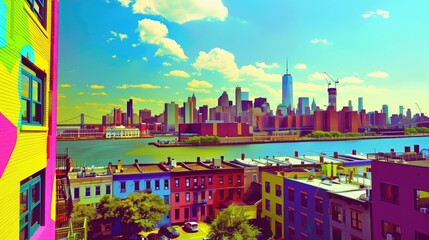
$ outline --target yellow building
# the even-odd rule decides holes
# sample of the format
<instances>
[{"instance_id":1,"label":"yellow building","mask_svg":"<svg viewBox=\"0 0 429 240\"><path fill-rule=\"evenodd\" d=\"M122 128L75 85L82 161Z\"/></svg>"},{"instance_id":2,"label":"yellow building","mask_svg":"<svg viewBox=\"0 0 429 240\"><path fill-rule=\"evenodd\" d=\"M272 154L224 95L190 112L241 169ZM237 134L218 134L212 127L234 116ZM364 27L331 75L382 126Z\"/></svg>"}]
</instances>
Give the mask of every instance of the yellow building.
<instances>
[{"instance_id":1,"label":"yellow building","mask_svg":"<svg viewBox=\"0 0 429 240\"><path fill-rule=\"evenodd\" d=\"M276 237L276 238L284 236L284 227L283 206L284 202L283 199L284 193L283 180L284 176L279 175L275 172L262 172L262 217L267 218L269 223L271 227L271 230Z\"/></svg>"},{"instance_id":2,"label":"yellow building","mask_svg":"<svg viewBox=\"0 0 429 240\"><path fill-rule=\"evenodd\" d=\"M0 131L1 135L0 142L0 239L55 239L55 175L56 147L55 142L57 98L56 86L57 82L57 20L58 4L57 0L0 0Z\"/></svg>"}]
</instances>

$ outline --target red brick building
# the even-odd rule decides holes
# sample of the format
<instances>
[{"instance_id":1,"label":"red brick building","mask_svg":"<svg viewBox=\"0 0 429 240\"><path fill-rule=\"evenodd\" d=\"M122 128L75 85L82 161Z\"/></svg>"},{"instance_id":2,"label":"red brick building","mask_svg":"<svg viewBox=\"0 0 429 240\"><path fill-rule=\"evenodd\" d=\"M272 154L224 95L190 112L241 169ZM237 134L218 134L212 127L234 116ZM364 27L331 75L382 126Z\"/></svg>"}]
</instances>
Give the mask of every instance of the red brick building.
<instances>
[{"instance_id":1,"label":"red brick building","mask_svg":"<svg viewBox=\"0 0 429 240\"><path fill-rule=\"evenodd\" d=\"M340 112L335 111L333 106L329 106L326 111L314 111L314 130L330 131L351 132L358 132L359 122L360 121L358 113L355 111L350 111L348 107L344 107Z\"/></svg>"},{"instance_id":2,"label":"red brick building","mask_svg":"<svg viewBox=\"0 0 429 240\"><path fill-rule=\"evenodd\" d=\"M250 136L249 124L245 123L194 123L190 124L179 124L179 142L183 134L194 134L200 136L207 136L230 137L241 137Z\"/></svg>"}]
</instances>

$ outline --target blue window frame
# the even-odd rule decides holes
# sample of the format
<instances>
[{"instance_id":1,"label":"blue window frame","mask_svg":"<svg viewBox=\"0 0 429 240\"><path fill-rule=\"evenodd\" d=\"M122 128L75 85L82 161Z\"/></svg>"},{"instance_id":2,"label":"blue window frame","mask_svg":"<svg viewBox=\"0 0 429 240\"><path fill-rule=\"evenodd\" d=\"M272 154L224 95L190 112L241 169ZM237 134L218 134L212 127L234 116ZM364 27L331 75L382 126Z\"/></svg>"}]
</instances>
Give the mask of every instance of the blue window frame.
<instances>
[{"instance_id":1,"label":"blue window frame","mask_svg":"<svg viewBox=\"0 0 429 240\"><path fill-rule=\"evenodd\" d=\"M22 71L21 101L21 115L22 123L27 124L38 125L42 125L43 113L43 81L34 74L30 73L31 70L25 67Z\"/></svg>"},{"instance_id":2,"label":"blue window frame","mask_svg":"<svg viewBox=\"0 0 429 240\"><path fill-rule=\"evenodd\" d=\"M42 225L42 204L43 200L42 187L42 176L38 173L26 179L21 182L20 193L20 239L30 239L37 230Z\"/></svg>"},{"instance_id":3,"label":"blue window frame","mask_svg":"<svg viewBox=\"0 0 429 240\"><path fill-rule=\"evenodd\" d=\"M31 10L35 13L39 20L41 24L45 27L46 27L46 1L44 0L27 0L27 1L30 6Z\"/></svg>"}]
</instances>

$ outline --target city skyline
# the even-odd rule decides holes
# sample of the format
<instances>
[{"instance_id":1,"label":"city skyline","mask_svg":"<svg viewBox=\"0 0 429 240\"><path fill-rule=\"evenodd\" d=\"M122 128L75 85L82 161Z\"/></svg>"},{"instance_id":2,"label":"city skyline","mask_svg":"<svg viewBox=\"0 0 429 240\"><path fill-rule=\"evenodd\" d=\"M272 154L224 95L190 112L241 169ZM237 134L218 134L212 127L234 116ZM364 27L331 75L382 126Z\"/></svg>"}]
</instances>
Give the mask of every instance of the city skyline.
<instances>
[{"instance_id":1,"label":"city skyline","mask_svg":"<svg viewBox=\"0 0 429 240\"><path fill-rule=\"evenodd\" d=\"M400 2L381 2L373 5L368 1L357 4L333 1L338 7L338 11L315 1L307 1L296 3L260 2L250 1L245 8L232 1L211 1L211 5L190 1L179 3L165 0L164 5L146 1L81 1L60 3L59 66L59 112L58 121L66 120L83 112L97 118L109 113L115 106L125 109L127 100L133 99L134 109L151 109L153 114L162 113L165 104L174 101L180 105L195 92L199 105L215 106L218 98L225 90L233 100L236 86L240 86L243 92L249 92L249 98L266 97L273 110L281 103L281 86L282 76L286 71L286 56L289 60L289 72L293 77L293 102L297 103L298 97L309 97L310 101L314 98L321 108L328 104L327 84L322 72L326 72L340 81L337 87L337 106L342 109L351 99L354 108L358 107L358 97L364 97L364 108L368 111L381 110L383 104L388 104L391 113L399 112L400 104L414 113L418 113L417 102L424 113L429 107L424 100L424 88L415 87L425 84L429 77L429 71L425 69L429 49L425 43L429 38L421 29L425 27L423 1L413 7ZM92 9L99 9L95 19ZM188 4L194 4L191 12Z\"/></svg>"}]
</instances>

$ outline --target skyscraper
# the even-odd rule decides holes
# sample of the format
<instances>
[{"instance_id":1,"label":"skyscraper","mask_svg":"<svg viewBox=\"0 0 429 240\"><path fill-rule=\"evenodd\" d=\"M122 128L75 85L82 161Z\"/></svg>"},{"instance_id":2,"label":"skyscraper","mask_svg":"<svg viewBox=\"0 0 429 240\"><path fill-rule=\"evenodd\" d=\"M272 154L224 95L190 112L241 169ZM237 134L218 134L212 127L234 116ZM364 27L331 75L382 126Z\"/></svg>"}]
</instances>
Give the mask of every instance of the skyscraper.
<instances>
[{"instance_id":1,"label":"skyscraper","mask_svg":"<svg viewBox=\"0 0 429 240\"><path fill-rule=\"evenodd\" d=\"M122 112L120 108L114 108L113 111L114 121L114 125L118 126L122 125Z\"/></svg>"},{"instance_id":2,"label":"skyscraper","mask_svg":"<svg viewBox=\"0 0 429 240\"><path fill-rule=\"evenodd\" d=\"M311 105L311 113L314 113L314 110L315 112L318 108L315 102L315 101L314 97Z\"/></svg>"},{"instance_id":3,"label":"skyscraper","mask_svg":"<svg viewBox=\"0 0 429 240\"><path fill-rule=\"evenodd\" d=\"M282 80L282 104L286 105L290 110L292 110L294 105L293 104L293 80L291 74L288 73L288 62L286 65L286 74L283 75Z\"/></svg>"},{"instance_id":4,"label":"skyscraper","mask_svg":"<svg viewBox=\"0 0 429 240\"><path fill-rule=\"evenodd\" d=\"M173 102L169 103L165 103L164 108L164 121L165 131L177 131L178 129L178 105Z\"/></svg>"},{"instance_id":5,"label":"skyscraper","mask_svg":"<svg viewBox=\"0 0 429 240\"><path fill-rule=\"evenodd\" d=\"M196 109L197 108L197 104L195 94L193 93L191 100L192 100L193 108Z\"/></svg>"},{"instance_id":6,"label":"skyscraper","mask_svg":"<svg viewBox=\"0 0 429 240\"><path fill-rule=\"evenodd\" d=\"M328 88L328 106L333 106L333 107L336 112L337 107L336 106L336 101L337 93L336 88Z\"/></svg>"},{"instance_id":7,"label":"skyscraper","mask_svg":"<svg viewBox=\"0 0 429 240\"><path fill-rule=\"evenodd\" d=\"M404 108L401 104L399 107L399 115L404 115Z\"/></svg>"},{"instance_id":8,"label":"skyscraper","mask_svg":"<svg viewBox=\"0 0 429 240\"><path fill-rule=\"evenodd\" d=\"M309 98L307 97L300 97L298 98L297 115L304 115L309 114L309 108L310 110L309 102ZM305 110L308 109L307 111Z\"/></svg>"},{"instance_id":9,"label":"skyscraper","mask_svg":"<svg viewBox=\"0 0 429 240\"><path fill-rule=\"evenodd\" d=\"M387 125L390 124L390 120L388 110L388 106L389 105L386 104L382 105L382 112L385 114L386 118L386 123Z\"/></svg>"},{"instance_id":10,"label":"skyscraper","mask_svg":"<svg viewBox=\"0 0 429 240\"><path fill-rule=\"evenodd\" d=\"M133 100L131 99L130 98L128 102L127 100L127 124L129 125L133 125Z\"/></svg>"},{"instance_id":11,"label":"skyscraper","mask_svg":"<svg viewBox=\"0 0 429 240\"><path fill-rule=\"evenodd\" d=\"M350 99L348 102L349 111L353 111L353 107L352 102Z\"/></svg>"},{"instance_id":12,"label":"skyscraper","mask_svg":"<svg viewBox=\"0 0 429 240\"><path fill-rule=\"evenodd\" d=\"M236 111L236 116L238 117L242 116L242 110L241 87L239 87L237 86L235 90L235 95Z\"/></svg>"},{"instance_id":13,"label":"skyscraper","mask_svg":"<svg viewBox=\"0 0 429 240\"><path fill-rule=\"evenodd\" d=\"M267 102L267 98L259 97L257 98L255 98L254 101L254 108L262 108L262 104L266 102Z\"/></svg>"},{"instance_id":14,"label":"skyscraper","mask_svg":"<svg viewBox=\"0 0 429 240\"><path fill-rule=\"evenodd\" d=\"M240 98L243 100L249 100L249 92L241 92L242 97Z\"/></svg>"},{"instance_id":15,"label":"skyscraper","mask_svg":"<svg viewBox=\"0 0 429 240\"><path fill-rule=\"evenodd\" d=\"M227 93L226 92L225 90L220 97L218 99L218 106L223 106L225 107L229 106L229 98Z\"/></svg>"},{"instance_id":16,"label":"skyscraper","mask_svg":"<svg viewBox=\"0 0 429 240\"><path fill-rule=\"evenodd\" d=\"M364 108L363 105L363 99L364 98L360 97L358 99L358 113L360 113L363 109Z\"/></svg>"}]
</instances>

